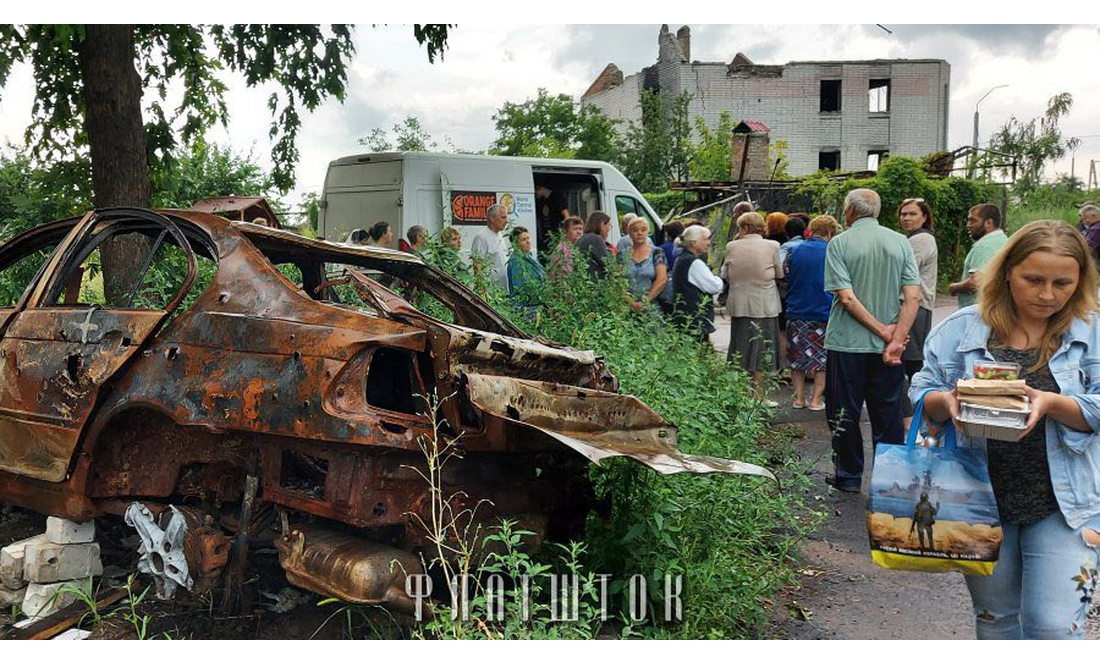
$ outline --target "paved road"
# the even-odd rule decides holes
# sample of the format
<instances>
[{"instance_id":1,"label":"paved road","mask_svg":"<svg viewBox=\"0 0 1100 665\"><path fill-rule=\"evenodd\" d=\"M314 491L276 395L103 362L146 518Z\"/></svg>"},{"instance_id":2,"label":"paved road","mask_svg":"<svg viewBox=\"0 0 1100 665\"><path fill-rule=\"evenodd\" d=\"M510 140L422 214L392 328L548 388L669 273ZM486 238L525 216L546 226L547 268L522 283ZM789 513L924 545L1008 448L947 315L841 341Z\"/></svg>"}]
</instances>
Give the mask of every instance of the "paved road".
<instances>
[{"instance_id":1,"label":"paved road","mask_svg":"<svg viewBox=\"0 0 1100 665\"><path fill-rule=\"evenodd\" d=\"M791 390L785 385L775 399L781 403L775 422L799 424L806 434L801 446L803 458L814 462L811 487L806 504L827 510L829 519L802 547L801 588L788 590L776 601L771 636L783 639L974 639L974 630L969 598L961 575L911 573L882 569L872 564L868 551L865 518L865 496L838 492L824 484L825 474L831 472L830 437L823 414L790 408ZM729 338L728 319L720 318L712 341L718 351L725 354ZM933 316L935 324L957 309L955 298L941 298ZM872 459L870 430L865 414L862 424L866 459ZM1096 620L1090 622L1090 639L1100 639L1100 626Z\"/></svg>"}]
</instances>

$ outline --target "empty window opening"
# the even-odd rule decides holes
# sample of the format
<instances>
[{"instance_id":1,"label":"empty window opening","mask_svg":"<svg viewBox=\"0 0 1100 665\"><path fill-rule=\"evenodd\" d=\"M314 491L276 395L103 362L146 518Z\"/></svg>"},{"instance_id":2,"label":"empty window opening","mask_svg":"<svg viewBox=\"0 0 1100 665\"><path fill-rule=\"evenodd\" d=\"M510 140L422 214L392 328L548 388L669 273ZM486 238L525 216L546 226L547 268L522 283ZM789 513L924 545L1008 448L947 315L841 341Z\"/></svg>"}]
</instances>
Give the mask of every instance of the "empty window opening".
<instances>
[{"instance_id":1,"label":"empty window opening","mask_svg":"<svg viewBox=\"0 0 1100 665\"><path fill-rule=\"evenodd\" d=\"M867 160L867 170L872 171L877 171L881 165L889 156L889 150L873 150L868 151Z\"/></svg>"},{"instance_id":2,"label":"empty window opening","mask_svg":"<svg viewBox=\"0 0 1100 665\"><path fill-rule=\"evenodd\" d=\"M820 112L837 112L841 111L841 80L822 80L820 91Z\"/></svg>"},{"instance_id":3,"label":"empty window opening","mask_svg":"<svg viewBox=\"0 0 1100 665\"><path fill-rule=\"evenodd\" d=\"M421 396L424 391L419 382L411 352L388 348L379 348L373 353L367 377L366 398L369 405L376 408L413 415L424 413L425 407Z\"/></svg>"},{"instance_id":4,"label":"empty window opening","mask_svg":"<svg viewBox=\"0 0 1100 665\"><path fill-rule=\"evenodd\" d=\"M283 451L280 472L280 485L284 489L300 493L315 499L324 500L326 492L326 484L328 472L328 460L287 449Z\"/></svg>"},{"instance_id":5,"label":"empty window opening","mask_svg":"<svg viewBox=\"0 0 1100 665\"><path fill-rule=\"evenodd\" d=\"M52 244L42 249L31 251L26 251L8 265L0 269L0 307L13 307L36 280L36 276L44 266L54 249Z\"/></svg>"},{"instance_id":6,"label":"empty window opening","mask_svg":"<svg viewBox=\"0 0 1100 665\"><path fill-rule=\"evenodd\" d=\"M836 150L837 151L823 151L819 152L819 162L818 169L823 170L836 171L840 169L840 151Z\"/></svg>"},{"instance_id":7,"label":"empty window opening","mask_svg":"<svg viewBox=\"0 0 1100 665\"><path fill-rule=\"evenodd\" d=\"M188 272L188 251L178 246L166 227L144 225L138 222L117 224L84 240L80 248L59 271L46 297L48 304L68 307L84 305L118 309L135 309L164 312L183 286ZM210 284L216 271L215 253L201 236L180 228L187 236L197 264L195 279L175 313L185 311ZM104 278L102 249L108 241L123 243L123 247L141 251L127 268L134 274L122 283L112 283L110 289ZM144 236L146 243L129 246Z\"/></svg>"},{"instance_id":8,"label":"empty window opening","mask_svg":"<svg viewBox=\"0 0 1100 665\"><path fill-rule=\"evenodd\" d=\"M876 113L884 113L890 111L890 79L870 79L869 84L869 112Z\"/></svg>"}]
</instances>

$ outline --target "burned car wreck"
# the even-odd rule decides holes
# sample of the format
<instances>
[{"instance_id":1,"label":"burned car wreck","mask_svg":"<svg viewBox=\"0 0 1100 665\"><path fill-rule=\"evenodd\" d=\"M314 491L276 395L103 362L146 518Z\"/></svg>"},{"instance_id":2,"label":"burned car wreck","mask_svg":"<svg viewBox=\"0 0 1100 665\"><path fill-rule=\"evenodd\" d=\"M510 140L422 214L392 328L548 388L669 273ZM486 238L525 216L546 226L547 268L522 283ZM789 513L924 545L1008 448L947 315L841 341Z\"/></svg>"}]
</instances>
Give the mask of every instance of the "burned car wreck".
<instances>
[{"instance_id":1,"label":"burned car wreck","mask_svg":"<svg viewBox=\"0 0 1100 665\"><path fill-rule=\"evenodd\" d=\"M528 337L459 282L408 254L374 247L349 247L194 211L118 209L38 226L0 246L0 273L11 274L8 299L0 301L0 500L79 522L105 514L123 515L142 537L143 569L153 575L163 596L180 586L197 593L212 588L235 551L240 559L251 535L272 533L290 583L353 602L404 604L390 561L397 559L406 571L419 565L413 553L429 544L421 525L431 507L421 442L445 438L463 452L446 466L440 481L447 494L481 503L477 520L514 519L540 538L566 538L582 527L592 496L586 465L611 457L628 457L659 472L772 474L757 466L679 452L675 427L634 397L619 394L616 380L596 355ZM127 294L108 297L94 283L105 241L137 233L149 239L141 273ZM388 280L435 300L452 321L428 315L384 285ZM445 397L428 413L426 395Z\"/></svg>"}]
</instances>

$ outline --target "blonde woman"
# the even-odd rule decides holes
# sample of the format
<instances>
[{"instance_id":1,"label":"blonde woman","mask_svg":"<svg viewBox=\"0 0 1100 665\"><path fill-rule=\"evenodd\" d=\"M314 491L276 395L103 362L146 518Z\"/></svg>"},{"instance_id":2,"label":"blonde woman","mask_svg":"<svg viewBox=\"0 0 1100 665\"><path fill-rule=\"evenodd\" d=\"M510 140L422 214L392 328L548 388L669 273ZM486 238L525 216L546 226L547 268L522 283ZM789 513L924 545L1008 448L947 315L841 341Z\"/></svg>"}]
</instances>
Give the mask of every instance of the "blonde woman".
<instances>
[{"instance_id":1,"label":"blonde woman","mask_svg":"<svg viewBox=\"0 0 1100 665\"><path fill-rule=\"evenodd\" d=\"M651 304L658 305L658 298L662 293L668 280L668 272L665 255L662 249L653 245L648 237L649 225L645 218L636 217L629 222L627 230L630 245L623 250L621 254L625 275L628 283L631 306L636 312L642 312Z\"/></svg>"},{"instance_id":2,"label":"blonde woman","mask_svg":"<svg viewBox=\"0 0 1100 665\"><path fill-rule=\"evenodd\" d=\"M1100 548L1100 351L1100 319L1096 316L1098 279L1084 239L1073 227L1057 221L1037 221L1020 228L982 270L979 304L961 309L932 330L926 342L924 368L914 376L908 396L915 402L924 398L925 413L931 421L957 420L960 411L955 389L957 380L974 376L974 362L993 360L1020 363L1032 409L1026 428L1017 441L985 441L991 482L1003 528L1003 544L992 576L965 578L973 601L977 634L979 639L1082 639L1095 584Z\"/></svg>"},{"instance_id":3,"label":"blonde woman","mask_svg":"<svg viewBox=\"0 0 1100 665\"><path fill-rule=\"evenodd\" d=\"M736 357L742 368L752 373L756 397L771 406L779 406L775 402L765 399L764 371L778 369L780 356L778 317L782 309L776 281L785 277L779 257L780 242L763 238L768 229L765 220L758 212L748 212L737 218L739 237L727 244L723 270L729 281L729 295L726 306L731 318L731 331L728 358L732 363Z\"/></svg>"}]
</instances>

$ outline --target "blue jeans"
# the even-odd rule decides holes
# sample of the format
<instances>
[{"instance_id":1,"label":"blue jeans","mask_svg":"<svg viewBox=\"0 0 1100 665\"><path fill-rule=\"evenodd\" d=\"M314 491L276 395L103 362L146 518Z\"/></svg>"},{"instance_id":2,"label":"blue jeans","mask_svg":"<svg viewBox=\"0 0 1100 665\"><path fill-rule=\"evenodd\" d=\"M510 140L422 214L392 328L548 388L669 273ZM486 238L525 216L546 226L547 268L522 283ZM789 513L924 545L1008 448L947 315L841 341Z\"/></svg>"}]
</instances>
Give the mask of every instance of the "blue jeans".
<instances>
[{"instance_id":1,"label":"blue jeans","mask_svg":"<svg viewBox=\"0 0 1100 665\"><path fill-rule=\"evenodd\" d=\"M1040 521L1023 527L1013 523L1002 524L1004 536L994 573L988 577L966 576L966 582L973 602L977 639L1083 639L1087 614L1095 587L1100 549L1086 544L1080 529L1071 529L1059 511Z\"/></svg>"}]
</instances>

